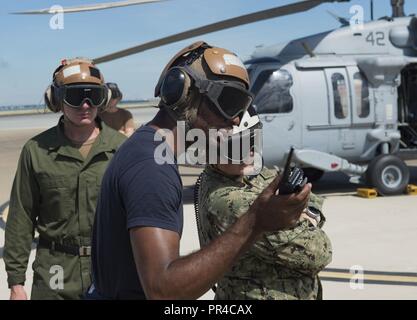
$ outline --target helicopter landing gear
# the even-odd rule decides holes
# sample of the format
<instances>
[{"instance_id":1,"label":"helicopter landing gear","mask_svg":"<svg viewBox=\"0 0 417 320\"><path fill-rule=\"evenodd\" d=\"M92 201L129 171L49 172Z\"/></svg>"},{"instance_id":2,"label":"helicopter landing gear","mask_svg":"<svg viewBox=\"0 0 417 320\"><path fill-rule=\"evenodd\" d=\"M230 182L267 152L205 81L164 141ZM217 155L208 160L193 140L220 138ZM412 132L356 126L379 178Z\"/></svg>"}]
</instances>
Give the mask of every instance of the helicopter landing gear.
<instances>
[{"instance_id":1,"label":"helicopter landing gear","mask_svg":"<svg viewBox=\"0 0 417 320\"><path fill-rule=\"evenodd\" d=\"M324 172L324 171L314 168L303 168L304 175L308 178L308 182L315 182L317 181L323 176Z\"/></svg>"},{"instance_id":2,"label":"helicopter landing gear","mask_svg":"<svg viewBox=\"0 0 417 320\"><path fill-rule=\"evenodd\" d=\"M368 184L376 188L381 195L395 195L403 193L409 182L410 174L409 169L402 159L392 154L380 155L371 161L366 172L366 180Z\"/></svg>"}]
</instances>

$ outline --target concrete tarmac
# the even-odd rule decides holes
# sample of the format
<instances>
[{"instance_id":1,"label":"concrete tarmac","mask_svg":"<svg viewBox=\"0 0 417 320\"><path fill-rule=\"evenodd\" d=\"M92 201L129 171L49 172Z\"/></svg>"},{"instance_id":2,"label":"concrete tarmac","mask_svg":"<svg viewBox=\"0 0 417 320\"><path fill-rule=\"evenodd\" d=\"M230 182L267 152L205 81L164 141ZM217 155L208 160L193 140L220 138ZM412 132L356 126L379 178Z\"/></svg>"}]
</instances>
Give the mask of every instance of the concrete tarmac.
<instances>
[{"instance_id":1,"label":"concrete tarmac","mask_svg":"<svg viewBox=\"0 0 417 320\"><path fill-rule=\"evenodd\" d=\"M323 210L327 220L324 228L332 241L333 249L333 260L326 271L322 273L324 294L324 299L417 299L417 258L415 247L417 243L417 196L405 195L390 197L380 197L373 199L365 199L356 196L356 185L349 184L348 179L342 174L325 174L321 180L314 184L313 191L325 197ZM8 201L20 151L24 143L31 137L56 123L58 116L51 114L38 116L0 117L0 207ZM192 198L192 187L201 169L180 167L180 171L184 182L184 230L181 242L181 253L186 254L199 248ZM0 227L0 299L8 299L9 293L2 255L4 240L4 230ZM141 123L149 121L154 113L155 109L143 110L133 109L135 118ZM417 184L417 161L408 161L411 172L411 183ZM30 292L33 271L28 267L26 289ZM201 298L212 299L214 294L210 291ZM352 267L360 273L356 275L349 274ZM33 249L29 265L31 266L34 254ZM362 283L361 270L365 270Z\"/></svg>"}]
</instances>

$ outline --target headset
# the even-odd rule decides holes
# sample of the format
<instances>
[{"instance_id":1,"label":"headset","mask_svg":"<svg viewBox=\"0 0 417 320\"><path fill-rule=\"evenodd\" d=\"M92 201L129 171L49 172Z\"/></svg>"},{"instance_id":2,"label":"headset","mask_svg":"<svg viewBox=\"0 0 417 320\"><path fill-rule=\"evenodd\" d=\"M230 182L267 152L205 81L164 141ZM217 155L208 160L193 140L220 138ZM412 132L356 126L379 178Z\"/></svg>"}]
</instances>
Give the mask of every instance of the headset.
<instances>
[{"instance_id":1,"label":"headset","mask_svg":"<svg viewBox=\"0 0 417 320\"><path fill-rule=\"evenodd\" d=\"M106 83L106 85L111 91L111 99L116 99L121 100L123 96L123 95L118 86L116 83L112 83L108 82L110 83Z\"/></svg>"},{"instance_id":2,"label":"headset","mask_svg":"<svg viewBox=\"0 0 417 320\"><path fill-rule=\"evenodd\" d=\"M184 54L178 57L167 66L160 78L155 90L155 96L159 96L164 107L165 107L171 110L176 110L179 108L183 108L190 98L191 92L193 88L192 83L198 79L195 74L189 66L197 60L208 46L203 42L201 46L191 47Z\"/></svg>"}]
</instances>

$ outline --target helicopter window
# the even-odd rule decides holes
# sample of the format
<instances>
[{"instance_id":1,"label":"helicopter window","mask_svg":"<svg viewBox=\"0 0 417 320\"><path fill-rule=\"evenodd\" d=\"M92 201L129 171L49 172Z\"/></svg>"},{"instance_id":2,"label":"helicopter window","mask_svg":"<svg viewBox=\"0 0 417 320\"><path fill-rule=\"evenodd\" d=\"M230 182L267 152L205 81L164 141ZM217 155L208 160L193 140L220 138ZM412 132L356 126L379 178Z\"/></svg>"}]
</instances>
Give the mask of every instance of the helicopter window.
<instances>
[{"instance_id":1,"label":"helicopter window","mask_svg":"<svg viewBox=\"0 0 417 320\"><path fill-rule=\"evenodd\" d=\"M291 75L287 70L282 69L280 70L266 70L261 72L258 76L252 88L252 92L255 96L254 105L256 105L258 113L262 114L269 113L287 113L292 111L293 107L293 99L290 93L290 89L293 84L293 79Z\"/></svg>"},{"instance_id":2,"label":"helicopter window","mask_svg":"<svg viewBox=\"0 0 417 320\"><path fill-rule=\"evenodd\" d=\"M367 79L359 72L358 72L353 75L354 84L354 91L356 102L356 108L358 117L363 118L365 118L369 116L370 112L369 91L369 87Z\"/></svg>"},{"instance_id":3,"label":"helicopter window","mask_svg":"<svg viewBox=\"0 0 417 320\"><path fill-rule=\"evenodd\" d=\"M332 76L332 83L334 99L334 107L335 117L338 119L345 119L348 115L348 95L346 81L344 76L340 73L334 73Z\"/></svg>"}]
</instances>

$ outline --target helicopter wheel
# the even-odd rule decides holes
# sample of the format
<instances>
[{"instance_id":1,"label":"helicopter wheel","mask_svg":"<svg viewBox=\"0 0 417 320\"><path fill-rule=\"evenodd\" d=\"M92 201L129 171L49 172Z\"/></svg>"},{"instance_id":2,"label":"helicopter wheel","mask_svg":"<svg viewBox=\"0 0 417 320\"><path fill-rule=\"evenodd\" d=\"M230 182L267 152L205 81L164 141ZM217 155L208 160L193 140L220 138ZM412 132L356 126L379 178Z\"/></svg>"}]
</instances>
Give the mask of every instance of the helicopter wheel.
<instances>
[{"instance_id":1,"label":"helicopter wheel","mask_svg":"<svg viewBox=\"0 0 417 320\"><path fill-rule=\"evenodd\" d=\"M304 175L308 178L308 182L315 182L317 181L323 176L324 172L324 171L314 168L303 168Z\"/></svg>"},{"instance_id":2,"label":"helicopter wheel","mask_svg":"<svg viewBox=\"0 0 417 320\"><path fill-rule=\"evenodd\" d=\"M368 184L376 188L381 195L395 195L403 193L409 182L410 174L409 169L403 160L396 156L392 155L380 155L371 161L366 172L366 179Z\"/></svg>"}]
</instances>

